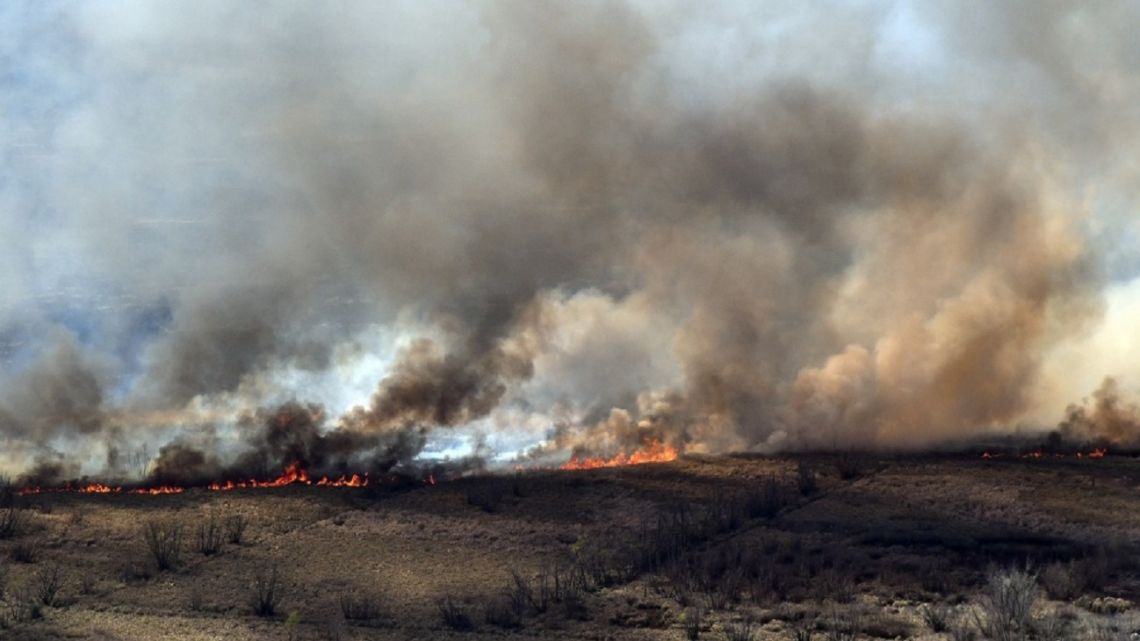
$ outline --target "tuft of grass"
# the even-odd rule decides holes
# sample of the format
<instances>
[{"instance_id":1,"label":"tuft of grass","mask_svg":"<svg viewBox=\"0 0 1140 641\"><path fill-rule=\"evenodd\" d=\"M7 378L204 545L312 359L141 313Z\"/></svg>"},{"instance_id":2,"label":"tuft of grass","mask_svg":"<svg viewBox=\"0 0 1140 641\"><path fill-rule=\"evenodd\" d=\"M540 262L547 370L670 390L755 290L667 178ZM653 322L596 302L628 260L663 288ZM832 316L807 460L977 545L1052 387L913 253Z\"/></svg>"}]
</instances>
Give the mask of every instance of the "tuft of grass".
<instances>
[{"instance_id":1,"label":"tuft of grass","mask_svg":"<svg viewBox=\"0 0 1140 641\"><path fill-rule=\"evenodd\" d=\"M750 618L745 618L725 623L723 627L723 633L726 641L753 641L755 637L757 627L754 621Z\"/></svg>"},{"instance_id":2,"label":"tuft of grass","mask_svg":"<svg viewBox=\"0 0 1140 641\"><path fill-rule=\"evenodd\" d=\"M936 603L922 606L920 613L924 622L933 632L938 633L946 632L950 630L952 622L952 612L949 606L943 603Z\"/></svg>"},{"instance_id":3,"label":"tuft of grass","mask_svg":"<svg viewBox=\"0 0 1140 641\"><path fill-rule=\"evenodd\" d=\"M680 616L687 641L699 641L701 630L703 615L703 610L699 607L693 607L685 610Z\"/></svg>"}]
</instances>

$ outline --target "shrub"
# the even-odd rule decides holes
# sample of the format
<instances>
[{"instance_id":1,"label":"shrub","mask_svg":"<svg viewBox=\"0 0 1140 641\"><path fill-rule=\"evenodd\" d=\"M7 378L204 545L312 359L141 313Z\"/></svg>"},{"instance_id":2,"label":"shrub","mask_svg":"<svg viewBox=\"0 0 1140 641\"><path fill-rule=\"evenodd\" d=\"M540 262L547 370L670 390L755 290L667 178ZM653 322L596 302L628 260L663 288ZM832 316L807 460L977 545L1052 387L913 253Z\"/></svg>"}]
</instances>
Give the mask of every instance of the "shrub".
<instances>
[{"instance_id":1,"label":"shrub","mask_svg":"<svg viewBox=\"0 0 1140 641\"><path fill-rule=\"evenodd\" d=\"M225 536L227 541L234 545L239 545L243 542L245 531L248 525L248 521L244 515L239 514L230 516L226 519L225 526Z\"/></svg>"},{"instance_id":2,"label":"shrub","mask_svg":"<svg viewBox=\"0 0 1140 641\"><path fill-rule=\"evenodd\" d=\"M1075 641L1076 637L1072 618L1057 612L1052 612L1035 620L1033 624L1034 630L1034 638L1038 641Z\"/></svg>"},{"instance_id":3,"label":"shrub","mask_svg":"<svg viewBox=\"0 0 1140 641\"><path fill-rule=\"evenodd\" d=\"M703 613L700 607L687 608L681 615L681 619L684 629L687 641L698 641L700 637Z\"/></svg>"},{"instance_id":4,"label":"shrub","mask_svg":"<svg viewBox=\"0 0 1140 641\"><path fill-rule=\"evenodd\" d=\"M50 564L42 567L33 575L32 580L33 595L42 605L50 607L56 605L58 596L64 582L64 572L60 567L54 564Z\"/></svg>"},{"instance_id":5,"label":"shrub","mask_svg":"<svg viewBox=\"0 0 1140 641\"><path fill-rule=\"evenodd\" d=\"M251 601L254 614L260 617L271 617L275 615L281 599L281 584L277 564L273 563L267 568L262 569L256 576L252 585Z\"/></svg>"},{"instance_id":6,"label":"shrub","mask_svg":"<svg viewBox=\"0 0 1140 641\"><path fill-rule=\"evenodd\" d=\"M9 558L15 562L29 564L36 562L38 555L38 546L35 541L27 540L17 541L9 550Z\"/></svg>"},{"instance_id":7,"label":"shrub","mask_svg":"<svg viewBox=\"0 0 1140 641\"><path fill-rule=\"evenodd\" d=\"M381 610L378 598L370 594L358 592L348 592L340 595L338 599L339 609L345 621L372 621L381 618Z\"/></svg>"},{"instance_id":8,"label":"shrub","mask_svg":"<svg viewBox=\"0 0 1140 641\"><path fill-rule=\"evenodd\" d=\"M216 554L221 550L223 539L223 528L216 515L211 514L207 520L198 524L196 530L196 547L197 551L204 555L210 556Z\"/></svg>"},{"instance_id":9,"label":"shrub","mask_svg":"<svg viewBox=\"0 0 1140 641\"><path fill-rule=\"evenodd\" d=\"M171 520L151 520L144 525L143 534L147 547L160 572L175 568L180 561L182 528L179 522Z\"/></svg>"},{"instance_id":10,"label":"shrub","mask_svg":"<svg viewBox=\"0 0 1140 641\"><path fill-rule=\"evenodd\" d=\"M14 500L8 505L0 509L0 540L15 538L23 534L26 528L28 520L26 510L15 504Z\"/></svg>"},{"instance_id":11,"label":"shrub","mask_svg":"<svg viewBox=\"0 0 1140 641\"><path fill-rule=\"evenodd\" d=\"M739 620L731 621L724 624L723 631L726 641L754 641L756 626L753 620L749 618L745 618Z\"/></svg>"},{"instance_id":12,"label":"shrub","mask_svg":"<svg viewBox=\"0 0 1140 641\"><path fill-rule=\"evenodd\" d=\"M485 483L469 489L466 494L466 499L468 504L478 507L487 513L494 513L498 511L503 498L503 491L497 484L489 483Z\"/></svg>"},{"instance_id":13,"label":"shrub","mask_svg":"<svg viewBox=\"0 0 1140 641\"><path fill-rule=\"evenodd\" d=\"M521 618L518 613L515 602L509 595L503 594L492 598L486 605L484 613L485 623L506 629L512 629L521 627Z\"/></svg>"},{"instance_id":14,"label":"shrub","mask_svg":"<svg viewBox=\"0 0 1140 641\"><path fill-rule=\"evenodd\" d=\"M771 518L777 515L784 504L782 489L776 479L770 477L766 477L761 480L756 488L748 494L745 501L747 512L750 518Z\"/></svg>"},{"instance_id":15,"label":"shrub","mask_svg":"<svg viewBox=\"0 0 1140 641\"><path fill-rule=\"evenodd\" d=\"M804 496L809 496L815 493L818 489L818 485L816 475L814 469L808 464L802 461L798 463L797 474L797 482L800 493Z\"/></svg>"},{"instance_id":16,"label":"shrub","mask_svg":"<svg viewBox=\"0 0 1140 641\"><path fill-rule=\"evenodd\" d=\"M865 471L863 463L858 457L849 453L843 453L837 457L835 464L836 470L840 478L844 480L852 480L857 479L864 475Z\"/></svg>"},{"instance_id":17,"label":"shrub","mask_svg":"<svg viewBox=\"0 0 1140 641\"><path fill-rule=\"evenodd\" d=\"M474 629L474 624L468 612L461 604L451 597L447 596L437 602L437 606L444 624L454 630L461 631L469 631Z\"/></svg>"},{"instance_id":18,"label":"shrub","mask_svg":"<svg viewBox=\"0 0 1140 641\"><path fill-rule=\"evenodd\" d=\"M1040 574L1041 585L1051 598L1067 601L1072 601L1087 593L1101 591L1107 581L1110 567L1106 553L1103 549L1099 549L1094 553L1083 558L1073 560L1066 563L1056 562L1045 567Z\"/></svg>"},{"instance_id":19,"label":"shrub","mask_svg":"<svg viewBox=\"0 0 1140 641\"><path fill-rule=\"evenodd\" d=\"M1037 581L1035 573L1013 569L990 573L981 605L982 615L975 615L977 626L984 636L992 641L1025 641L1030 633L1032 608L1038 597Z\"/></svg>"},{"instance_id":20,"label":"shrub","mask_svg":"<svg viewBox=\"0 0 1140 641\"><path fill-rule=\"evenodd\" d=\"M922 607L921 614L923 620L932 631L938 633L950 631L951 623L951 612L950 607L942 603L929 604Z\"/></svg>"}]
</instances>

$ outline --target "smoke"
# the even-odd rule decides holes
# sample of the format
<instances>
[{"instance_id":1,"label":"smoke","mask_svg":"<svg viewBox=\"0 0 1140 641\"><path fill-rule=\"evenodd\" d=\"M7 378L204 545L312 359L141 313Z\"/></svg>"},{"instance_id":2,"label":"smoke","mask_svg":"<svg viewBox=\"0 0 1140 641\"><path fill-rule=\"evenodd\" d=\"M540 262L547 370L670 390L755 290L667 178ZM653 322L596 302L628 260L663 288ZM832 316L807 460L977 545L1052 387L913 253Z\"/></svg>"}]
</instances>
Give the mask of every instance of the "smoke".
<instances>
[{"instance_id":1,"label":"smoke","mask_svg":"<svg viewBox=\"0 0 1140 641\"><path fill-rule=\"evenodd\" d=\"M794 3L717 5L705 11L664 3L278 4L266 5L22 6L0 32L0 56L24 70L0 85L0 108L13 115L0 161L14 178L0 185L0 231L25 238L29 250L2 257L0 331L7 391L0 395L0 433L12 443L4 466L22 469L39 454L71 456L99 442L109 456L139 443L156 443L153 477L173 481L267 471L299 459L317 471L398 466L453 435L486 435L488 457L565 451L613 453L656 439L688 451L837 447L916 448L1057 421L1051 404L1085 392L1057 375L1051 359L1097 332L1105 287L1136 275L1127 242L1137 165L1131 160L1140 87L1131 74L1140 53L1125 26L1139 16L1126 2L1080 7L1040 3L966 11L940 3L913 6L885 1L829 11ZM47 340L38 327L65 327Z\"/></svg>"},{"instance_id":2,"label":"smoke","mask_svg":"<svg viewBox=\"0 0 1140 641\"><path fill-rule=\"evenodd\" d=\"M1065 419L1060 423L1058 431L1062 438L1071 442L1079 442L1106 443L1134 449L1140 444L1140 406L1123 398L1117 382L1111 377L1105 379L1099 388L1093 393L1092 398L1083 400L1081 404L1073 404L1068 407Z\"/></svg>"}]
</instances>

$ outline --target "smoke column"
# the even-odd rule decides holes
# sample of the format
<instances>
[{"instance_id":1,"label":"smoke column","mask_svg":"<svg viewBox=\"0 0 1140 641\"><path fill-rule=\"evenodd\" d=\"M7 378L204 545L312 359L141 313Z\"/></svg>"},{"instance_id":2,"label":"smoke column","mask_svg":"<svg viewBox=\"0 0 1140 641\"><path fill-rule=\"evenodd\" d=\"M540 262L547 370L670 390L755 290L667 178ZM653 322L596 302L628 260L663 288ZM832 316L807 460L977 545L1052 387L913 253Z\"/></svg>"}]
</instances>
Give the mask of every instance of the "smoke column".
<instances>
[{"instance_id":1,"label":"smoke column","mask_svg":"<svg viewBox=\"0 0 1140 641\"><path fill-rule=\"evenodd\" d=\"M155 3L5 3L0 23L0 234L11 241L0 257L0 472L61 469L124 473L126 453L149 446L152 474L179 480L300 456L333 470L359 463L385 468L466 439L507 458L624 451L652 438L694 452L836 448L922 449L993 433L1056 428L1133 440L1135 406L1126 400L1136 385L1115 340L1140 294L1136 215L1140 47L1129 29L1140 17L1133 3L867 3L826 6L789 2L692 4L655 2ZM1082 410L1081 402L1108 376L1116 379Z\"/></svg>"}]
</instances>

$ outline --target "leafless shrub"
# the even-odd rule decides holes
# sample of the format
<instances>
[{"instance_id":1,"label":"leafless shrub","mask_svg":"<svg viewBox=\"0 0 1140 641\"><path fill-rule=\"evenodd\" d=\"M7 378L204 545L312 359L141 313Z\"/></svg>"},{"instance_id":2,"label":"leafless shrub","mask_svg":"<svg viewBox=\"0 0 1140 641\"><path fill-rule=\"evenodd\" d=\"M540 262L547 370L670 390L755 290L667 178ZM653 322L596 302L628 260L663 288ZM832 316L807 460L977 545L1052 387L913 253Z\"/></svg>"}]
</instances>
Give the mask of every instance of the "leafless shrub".
<instances>
[{"instance_id":1,"label":"leafless shrub","mask_svg":"<svg viewBox=\"0 0 1140 641\"><path fill-rule=\"evenodd\" d=\"M252 585L251 603L254 614L260 617L270 617L274 616L280 603L282 587L277 564L273 563L258 572Z\"/></svg>"},{"instance_id":2,"label":"leafless shrub","mask_svg":"<svg viewBox=\"0 0 1140 641\"><path fill-rule=\"evenodd\" d=\"M494 513L498 511L501 505L504 493L502 488L498 484L487 482L467 489L466 498L468 504L478 507L487 513Z\"/></svg>"},{"instance_id":3,"label":"leafless shrub","mask_svg":"<svg viewBox=\"0 0 1140 641\"><path fill-rule=\"evenodd\" d=\"M925 624L934 632L939 633L949 631L952 623L952 612L950 607L943 603L925 604L921 609L920 613Z\"/></svg>"},{"instance_id":4,"label":"leafless shrub","mask_svg":"<svg viewBox=\"0 0 1140 641\"><path fill-rule=\"evenodd\" d=\"M1085 594L1102 590L1108 579L1111 564L1104 549L1098 548L1092 555L1066 562L1055 562L1046 566L1040 574L1040 580L1043 588L1051 598L1067 601L1072 601Z\"/></svg>"},{"instance_id":5,"label":"leafless shrub","mask_svg":"<svg viewBox=\"0 0 1140 641\"><path fill-rule=\"evenodd\" d=\"M1054 611L1035 619L1033 623L1034 637L1037 641L1076 641L1076 631L1073 617Z\"/></svg>"},{"instance_id":6,"label":"leafless shrub","mask_svg":"<svg viewBox=\"0 0 1140 641\"><path fill-rule=\"evenodd\" d=\"M134 558L126 558L118 565L118 575L123 582L129 585L149 580L153 575L151 567L146 563Z\"/></svg>"},{"instance_id":7,"label":"leafless shrub","mask_svg":"<svg viewBox=\"0 0 1140 641\"><path fill-rule=\"evenodd\" d=\"M813 623L808 617L802 616L797 617L786 619L786 626L793 641L812 641L813 637Z\"/></svg>"},{"instance_id":8,"label":"leafless shrub","mask_svg":"<svg viewBox=\"0 0 1140 641\"><path fill-rule=\"evenodd\" d=\"M745 618L727 622L723 625L723 633L726 641L753 641L757 627L755 623L751 618L745 617Z\"/></svg>"},{"instance_id":9,"label":"leafless shrub","mask_svg":"<svg viewBox=\"0 0 1140 641\"><path fill-rule=\"evenodd\" d=\"M52 607L56 605L59 594L64 582L64 572L58 565L48 564L39 568L32 578L32 584L33 596L44 606Z\"/></svg>"},{"instance_id":10,"label":"leafless shrub","mask_svg":"<svg viewBox=\"0 0 1140 641\"><path fill-rule=\"evenodd\" d=\"M354 591L341 594L338 598L338 605L344 620L349 621L374 621L380 619L382 615L382 610L380 606L380 601L374 594Z\"/></svg>"},{"instance_id":11,"label":"leafless shrub","mask_svg":"<svg viewBox=\"0 0 1140 641\"><path fill-rule=\"evenodd\" d=\"M966 610L961 608L956 610L951 621L949 631L949 635L952 641L974 641L976 637L975 630L972 621L972 617L968 615Z\"/></svg>"},{"instance_id":12,"label":"leafless shrub","mask_svg":"<svg viewBox=\"0 0 1140 641\"><path fill-rule=\"evenodd\" d=\"M10 595L6 602L7 608L3 622L7 625L29 622L43 617L43 604L29 587L26 587L15 594Z\"/></svg>"},{"instance_id":13,"label":"leafless shrub","mask_svg":"<svg viewBox=\"0 0 1140 641\"><path fill-rule=\"evenodd\" d=\"M681 621L683 625L686 637L690 641L698 641L700 637L703 615L703 610L697 606L692 608L687 608L681 615Z\"/></svg>"},{"instance_id":14,"label":"leafless shrub","mask_svg":"<svg viewBox=\"0 0 1140 641\"><path fill-rule=\"evenodd\" d=\"M224 534L222 525L216 515L212 514L203 522L201 522L196 526L195 546L197 551L202 554L208 556L216 554L221 550Z\"/></svg>"},{"instance_id":15,"label":"leafless shrub","mask_svg":"<svg viewBox=\"0 0 1140 641\"><path fill-rule=\"evenodd\" d=\"M38 557L39 547L36 541L27 539L15 542L9 551L9 557L13 562L28 564L35 563Z\"/></svg>"},{"instance_id":16,"label":"leafless shrub","mask_svg":"<svg viewBox=\"0 0 1140 641\"><path fill-rule=\"evenodd\" d=\"M8 505L0 509L0 540L10 539L15 538L21 535L26 531L29 520L26 510L16 504L13 499Z\"/></svg>"},{"instance_id":17,"label":"leafless shrub","mask_svg":"<svg viewBox=\"0 0 1140 641\"><path fill-rule=\"evenodd\" d=\"M859 478L865 474L865 467L864 463L860 458L853 454L847 453L843 453L836 458L835 465L838 476L843 480L854 480Z\"/></svg>"},{"instance_id":18,"label":"leafless shrub","mask_svg":"<svg viewBox=\"0 0 1140 641\"><path fill-rule=\"evenodd\" d=\"M204 607L204 594L201 587L197 582L191 585L189 593L188 604L191 611L198 612L202 611Z\"/></svg>"},{"instance_id":19,"label":"leafless shrub","mask_svg":"<svg viewBox=\"0 0 1140 641\"><path fill-rule=\"evenodd\" d=\"M87 571L81 574L79 582L80 592L85 595L94 594L97 582L96 577L92 571Z\"/></svg>"},{"instance_id":20,"label":"leafless shrub","mask_svg":"<svg viewBox=\"0 0 1140 641\"><path fill-rule=\"evenodd\" d=\"M246 529L248 525L248 520L244 515L236 514L228 517L225 522L225 537L228 542L234 545L239 545L243 542Z\"/></svg>"},{"instance_id":21,"label":"leafless shrub","mask_svg":"<svg viewBox=\"0 0 1140 641\"><path fill-rule=\"evenodd\" d=\"M805 496L809 496L815 493L818 489L818 484L816 474L814 470L808 463L802 461L798 463L797 472L797 484L801 495Z\"/></svg>"},{"instance_id":22,"label":"leafless shrub","mask_svg":"<svg viewBox=\"0 0 1140 641\"><path fill-rule=\"evenodd\" d=\"M513 629L521 627L522 620L518 612L515 601L508 594L501 594L494 597L486 604L484 612L484 619L486 623L505 629Z\"/></svg>"},{"instance_id":23,"label":"leafless shrub","mask_svg":"<svg viewBox=\"0 0 1140 641\"><path fill-rule=\"evenodd\" d=\"M784 505L784 498L781 486L777 480L771 477L766 477L761 480L754 490L747 495L746 502L747 512L750 518L771 518L777 515Z\"/></svg>"},{"instance_id":24,"label":"leafless shrub","mask_svg":"<svg viewBox=\"0 0 1140 641\"><path fill-rule=\"evenodd\" d=\"M437 601L437 606L444 624L453 630L462 631L470 631L475 627L470 615L465 607L459 602L451 596L447 596Z\"/></svg>"},{"instance_id":25,"label":"leafless shrub","mask_svg":"<svg viewBox=\"0 0 1140 641\"><path fill-rule=\"evenodd\" d=\"M1012 569L1001 571L991 572L988 578L985 592L981 604L981 615L975 613L976 625L985 637L993 641L1026 641L1031 630L1031 612L1038 595L1036 574L1026 571Z\"/></svg>"},{"instance_id":26,"label":"leafless shrub","mask_svg":"<svg viewBox=\"0 0 1140 641\"><path fill-rule=\"evenodd\" d=\"M143 529L143 537L148 549L160 572L175 568L180 561L182 528L181 524L174 520L156 520L145 522Z\"/></svg>"},{"instance_id":27,"label":"leafless shrub","mask_svg":"<svg viewBox=\"0 0 1140 641\"><path fill-rule=\"evenodd\" d=\"M824 634L827 641L854 641L858 635L861 627L858 616L853 613L841 613L836 609L833 608L827 618L826 626Z\"/></svg>"}]
</instances>

